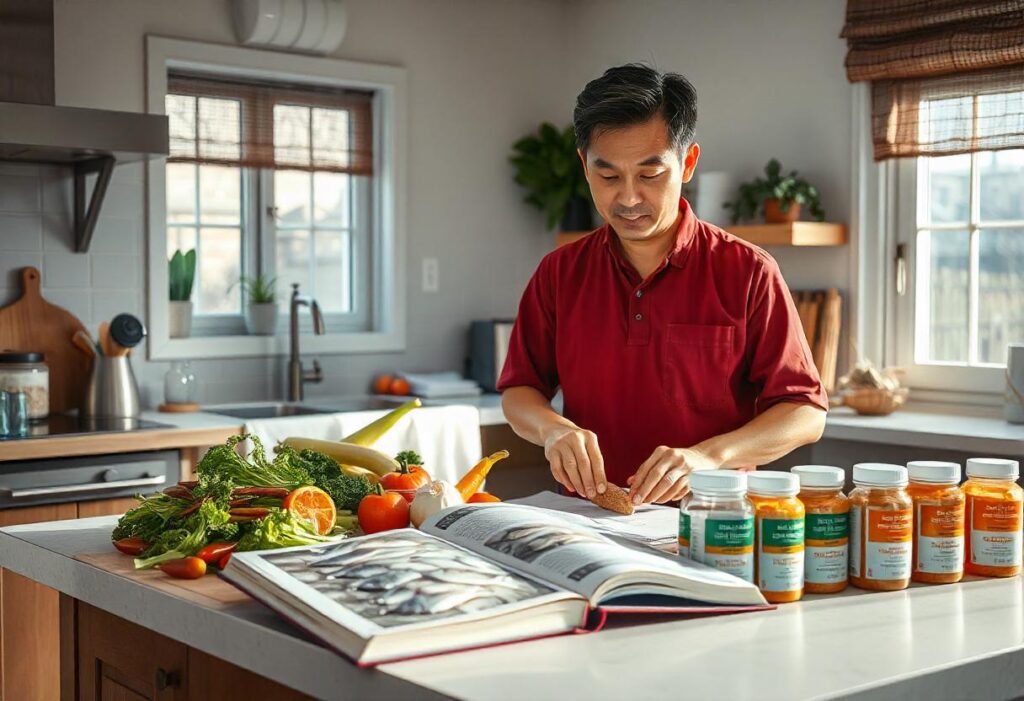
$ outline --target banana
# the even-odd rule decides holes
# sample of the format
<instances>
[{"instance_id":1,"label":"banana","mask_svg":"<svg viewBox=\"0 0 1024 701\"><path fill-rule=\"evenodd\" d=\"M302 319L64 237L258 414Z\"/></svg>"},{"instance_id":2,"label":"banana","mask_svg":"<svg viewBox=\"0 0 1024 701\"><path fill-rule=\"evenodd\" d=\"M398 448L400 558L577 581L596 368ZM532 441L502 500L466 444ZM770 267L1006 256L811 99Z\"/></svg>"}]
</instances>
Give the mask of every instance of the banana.
<instances>
[{"instance_id":1,"label":"banana","mask_svg":"<svg viewBox=\"0 0 1024 701\"><path fill-rule=\"evenodd\" d=\"M367 469L379 476L399 470L399 465L394 459L379 451L370 447L357 445L350 443L295 437L286 438L284 443L297 450L310 449L320 452L332 458L340 465L349 465Z\"/></svg>"},{"instance_id":2,"label":"banana","mask_svg":"<svg viewBox=\"0 0 1024 701\"><path fill-rule=\"evenodd\" d=\"M351 465L342 464L338 465L343 473L352 477L364 477L373 485L379 484L380 478L376 473L368 469Z\"/></svg>"}]
</instances>

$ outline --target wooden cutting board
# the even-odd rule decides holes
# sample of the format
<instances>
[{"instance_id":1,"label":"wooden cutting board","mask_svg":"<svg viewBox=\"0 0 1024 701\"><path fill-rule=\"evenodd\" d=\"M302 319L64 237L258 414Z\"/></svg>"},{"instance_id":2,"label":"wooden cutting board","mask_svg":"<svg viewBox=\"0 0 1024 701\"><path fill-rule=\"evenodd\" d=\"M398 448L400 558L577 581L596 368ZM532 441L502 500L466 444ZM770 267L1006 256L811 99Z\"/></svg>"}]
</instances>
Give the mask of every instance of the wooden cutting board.
<instances>
[{"instance_id":1,"label":"wooden cutting board","mask_svg":"<svg viewBox=\"0 0 1024 701\"><path fill-rule=\"evenodd\" d=\"M50 413L59 413L80 407L91 367L91 359L73 345L72 338L76 331L85 329L81 321L64 309L48 302L41 296L41 274L35 267L25 267L20 271L23 293L21 298L0 310L0 351L6 350L43 353L49 370L49 383Z\"/></svg>"},{"instance_id":2,"label":"wooden cutting board","mask_svg":"<svg viewBox=\"0 0 1024 701\"><path fill-rule=\"evenodd\" d=\"M74 559L91 565L103 570L157 589L174 596L197 604L203 607L222 610L240 604L253 603L253 599L221 579L214 573L208 572L204 577L194 580L176 579L157 569L145 570L135 570L132 558L112 549L110 552L78 554Z\"/></svg>"}]
</instances>

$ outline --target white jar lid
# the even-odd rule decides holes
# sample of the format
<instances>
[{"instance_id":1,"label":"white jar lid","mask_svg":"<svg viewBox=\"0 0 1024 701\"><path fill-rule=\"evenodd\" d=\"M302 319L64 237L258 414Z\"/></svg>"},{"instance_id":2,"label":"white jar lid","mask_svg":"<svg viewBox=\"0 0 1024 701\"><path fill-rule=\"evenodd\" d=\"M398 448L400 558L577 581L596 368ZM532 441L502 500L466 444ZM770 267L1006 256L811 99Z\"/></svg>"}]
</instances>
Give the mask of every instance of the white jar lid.
<instances>
[{"instance_id":1,"label":"white jar lid","mask_svg":"<svg viewBox=\"0 0 1024 701\"><path fill-rule=\"evenodd\" d=\"M943 484L956 484L960 483L961 469L960 463L952 462L923 460L907 462L910 481Z\"/></svg>"},{"instance_id":2,"label":"white jar lid","mask_svg":"<svg viewBox=\"0 0 1024 701\"><path fill-rule=\"evenodd\" d=\"M689 477L689 485L692 491L704 494L728 494L741 495L747 490L747 476L745 472L729 469L714 469L712 470L699 470L692 473Z\"/></svg>"},{"instance_id":3,"label":"white jar lid","mask_svg":"<svg viewBox=\"0 0 1024 701\"><path fill-rule=\"evenodd\" d=\"M794 496L799 492L800 482L797 475L784 472L766 471L756 471L751 473L748 478L748 488L751 493L768 496Z\"/></svg>"},{"instance_id":4,"label":"white jar lid","mask_svg":"<svg viewBox=\"0 0 1024 701\"><path fill-rule=\"evenodd\" d=\"M860 463L853 466L853 479L855 483L871 486L886 487L899 487L906 486L908 482L908 473L906 468L900 465L881 463Z\"/></svg>"},{"instance_id":5,"label":"white jar lid","mask_svg":"<svg viewBox=\"0 0 1024 701\"><path fill-rule=\"evenodd\" d=\"M966 473L968 477L979 477L997 479L1016 480L1019 476L1019 464L1016 460L993 458L972 458L967 460L966 467Z\"/></svg>"},{"instance_id":6,"label":"white jar lid","mask_svg":"<svg viewBox=\"0 0 1024 701\"><path fill-rule=\"evenodd\" d=\"M834 488L841 488L845 483L845 473L840 467L825 465L798 465L791 468L790 472L797 475L801 487Z\"/></svg>"}]
</instances>

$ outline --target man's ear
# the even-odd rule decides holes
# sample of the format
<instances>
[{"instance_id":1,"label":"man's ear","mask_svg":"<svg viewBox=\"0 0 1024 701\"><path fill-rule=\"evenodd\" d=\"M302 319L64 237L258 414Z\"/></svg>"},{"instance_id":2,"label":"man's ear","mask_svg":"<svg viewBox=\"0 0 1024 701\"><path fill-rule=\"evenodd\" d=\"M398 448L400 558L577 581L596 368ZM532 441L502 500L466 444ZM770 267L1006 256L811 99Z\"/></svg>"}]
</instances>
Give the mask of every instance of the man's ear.
<instances>
[{"instance_id":1,"label":"man's ear","mask_svg":"<svg viewBox=\"0 0 1024 701\"><path fill-rule=\"evenodd\" d=\"M683 166L682 181L685 183L691 180L699 158L700 152L699 144L694 142L686 150L683 161Z\"/></svg>"},{"instance_id":2,"label":"man's ear","mask_svg":"<svg viewBox=\"0 0 1024 701\"><path fill-rule=\"evenodd\" d=\"M581 149L577 149L577 154L581 161L583 168L585 176L589 177L587 160L586 155Z\"/></svg>"}]
</instances>

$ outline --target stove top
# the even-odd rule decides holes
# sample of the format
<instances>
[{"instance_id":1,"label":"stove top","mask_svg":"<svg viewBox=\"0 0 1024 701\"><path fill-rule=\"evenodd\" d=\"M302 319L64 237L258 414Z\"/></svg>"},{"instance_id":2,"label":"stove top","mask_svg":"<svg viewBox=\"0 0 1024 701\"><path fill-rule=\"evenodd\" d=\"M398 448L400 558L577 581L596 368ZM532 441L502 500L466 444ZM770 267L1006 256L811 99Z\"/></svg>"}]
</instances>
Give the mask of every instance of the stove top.
<instances>
[{"instance_id":1,"label":"stove top","mask_svg":"<svg viewBox=\"0 0 1024 701\"><path fill-rule=\"evenodd\" d=\"M60 414L55 414L41 420L30 422L27 433L0 437L0 441L40 438L58 436L83 435L101 433L117 433L121 432L173 428L169 425L140 419L99 417L89 418Z\"/></svg>"}]
</instances>

